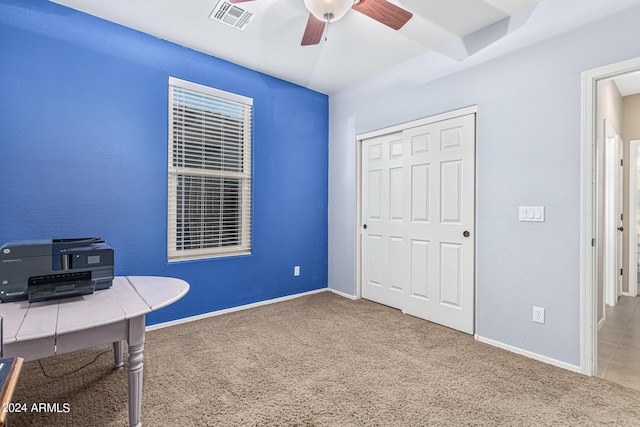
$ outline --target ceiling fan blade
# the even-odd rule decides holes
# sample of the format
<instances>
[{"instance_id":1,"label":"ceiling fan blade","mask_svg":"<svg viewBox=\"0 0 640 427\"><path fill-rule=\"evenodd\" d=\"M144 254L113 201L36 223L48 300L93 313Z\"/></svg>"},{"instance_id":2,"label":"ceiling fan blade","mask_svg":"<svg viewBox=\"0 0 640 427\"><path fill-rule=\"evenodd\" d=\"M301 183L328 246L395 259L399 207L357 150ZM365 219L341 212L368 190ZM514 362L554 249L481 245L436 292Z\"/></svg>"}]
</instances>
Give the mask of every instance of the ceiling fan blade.
<instances>
[{"instance_id":1,"label":"ceiling fan blade","mask_svg":"<svg viewBox=\"0 0 640 427\"><path fill-rule=\"evenodd\" d=\"M413 14L385 0L361 0L359 3L354 5L353 8L354 9L373 19L394 29L398 30L412 18Z\"/></svg>"},{"instance_id":2,"label":"ceiling fan blade","mask_svg":"<svg viewBox=\"0 0 640 427\"><path fill-rule=\"evenodd\" d=\"M303 46L314 45L319 43L323 35L326 23L316 18L310 13L304 33L301 44Z\"/></svg>"}]
</instances>

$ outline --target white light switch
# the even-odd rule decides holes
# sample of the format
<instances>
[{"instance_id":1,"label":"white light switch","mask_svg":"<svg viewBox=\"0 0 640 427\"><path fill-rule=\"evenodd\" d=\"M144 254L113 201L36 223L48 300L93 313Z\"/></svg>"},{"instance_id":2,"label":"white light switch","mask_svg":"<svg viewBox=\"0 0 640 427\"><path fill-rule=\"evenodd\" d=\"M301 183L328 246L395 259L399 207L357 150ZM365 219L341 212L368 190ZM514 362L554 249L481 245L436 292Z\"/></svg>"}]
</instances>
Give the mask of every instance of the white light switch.
<instances>
[{"instance_id":1,"label":"white light switch","mask_svg":"<svg viewBox=\"0 0 640 427\"><path fill-rule=\"evenodd\" d=\"M545 210L544 206L520 206L519 209L519 222L545 222Z\"/></svg>"}]
</instances>

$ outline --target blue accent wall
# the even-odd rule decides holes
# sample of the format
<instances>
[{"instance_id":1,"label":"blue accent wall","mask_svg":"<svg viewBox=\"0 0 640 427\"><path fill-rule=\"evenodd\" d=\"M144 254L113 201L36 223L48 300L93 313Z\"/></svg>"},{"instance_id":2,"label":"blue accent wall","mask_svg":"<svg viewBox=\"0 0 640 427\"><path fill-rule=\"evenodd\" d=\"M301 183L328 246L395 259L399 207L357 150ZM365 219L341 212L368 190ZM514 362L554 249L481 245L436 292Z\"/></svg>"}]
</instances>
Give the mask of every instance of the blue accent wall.
<instances>
[{"instance_id":1,"label":"blue accent wall","mask_svg":"<svg viewBox=\"0 0 640 427\"><path fill-rule=\"evenodd\" d=\"M10 240L94 236L103 237L114 250L116 275L156 275L178 277L190 282L191 290L182 300L148 316L147 323L151 324L327 287L328 96L46 1L0 0L0 228L0 244ZM168 77L172 76L254 98L253 206L252 255L175 263L167 263L167 201ZM294 265L301 265L301 276L293 277Z\"/></svg>"}]
</instances>

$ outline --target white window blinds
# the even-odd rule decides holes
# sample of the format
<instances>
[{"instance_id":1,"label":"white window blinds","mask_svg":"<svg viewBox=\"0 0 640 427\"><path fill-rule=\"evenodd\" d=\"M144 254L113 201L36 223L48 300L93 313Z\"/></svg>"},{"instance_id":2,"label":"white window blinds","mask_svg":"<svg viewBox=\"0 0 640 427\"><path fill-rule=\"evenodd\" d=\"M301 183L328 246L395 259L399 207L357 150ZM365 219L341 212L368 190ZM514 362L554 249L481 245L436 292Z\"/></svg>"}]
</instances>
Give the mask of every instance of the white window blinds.
<instances>
[{"instance_id":1,"label":"white window blinds","mask_svg":"<svg viewBox=\"0 0 640 427\"><path fill-rule=\"evenodd\" d=\"M168 221L168 257L170 261L251 253L251 135L252 99L169 77Z\"/></svg>"}]
</instances>

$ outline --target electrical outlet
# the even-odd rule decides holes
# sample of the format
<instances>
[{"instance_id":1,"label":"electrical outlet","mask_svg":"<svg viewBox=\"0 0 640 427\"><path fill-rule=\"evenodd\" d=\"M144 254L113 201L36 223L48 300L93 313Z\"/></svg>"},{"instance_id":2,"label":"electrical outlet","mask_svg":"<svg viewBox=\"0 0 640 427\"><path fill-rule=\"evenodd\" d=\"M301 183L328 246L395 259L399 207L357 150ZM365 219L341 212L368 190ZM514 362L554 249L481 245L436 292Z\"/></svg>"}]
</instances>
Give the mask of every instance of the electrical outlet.
<instances>
[{"instance_id":1,"label":"electrical outlet","mask_svg":"<svg viewBox=\"0 0 640 427\"><path fill-rule=\"evenodd\" d=\"M300 276L300 266L294 266L294 276Z\"/></svg>"},{"instance_id":2,"label":"electrical outlet","mask_svg":"<svg viewBox=\"0 0 640 427\"><path fill-rule=\"evenodd\" d=\"M545 322L545 312L544 308L534 306L533 309L533 321L539 323L544 324Z\"/></svg>"}]
</instances>

